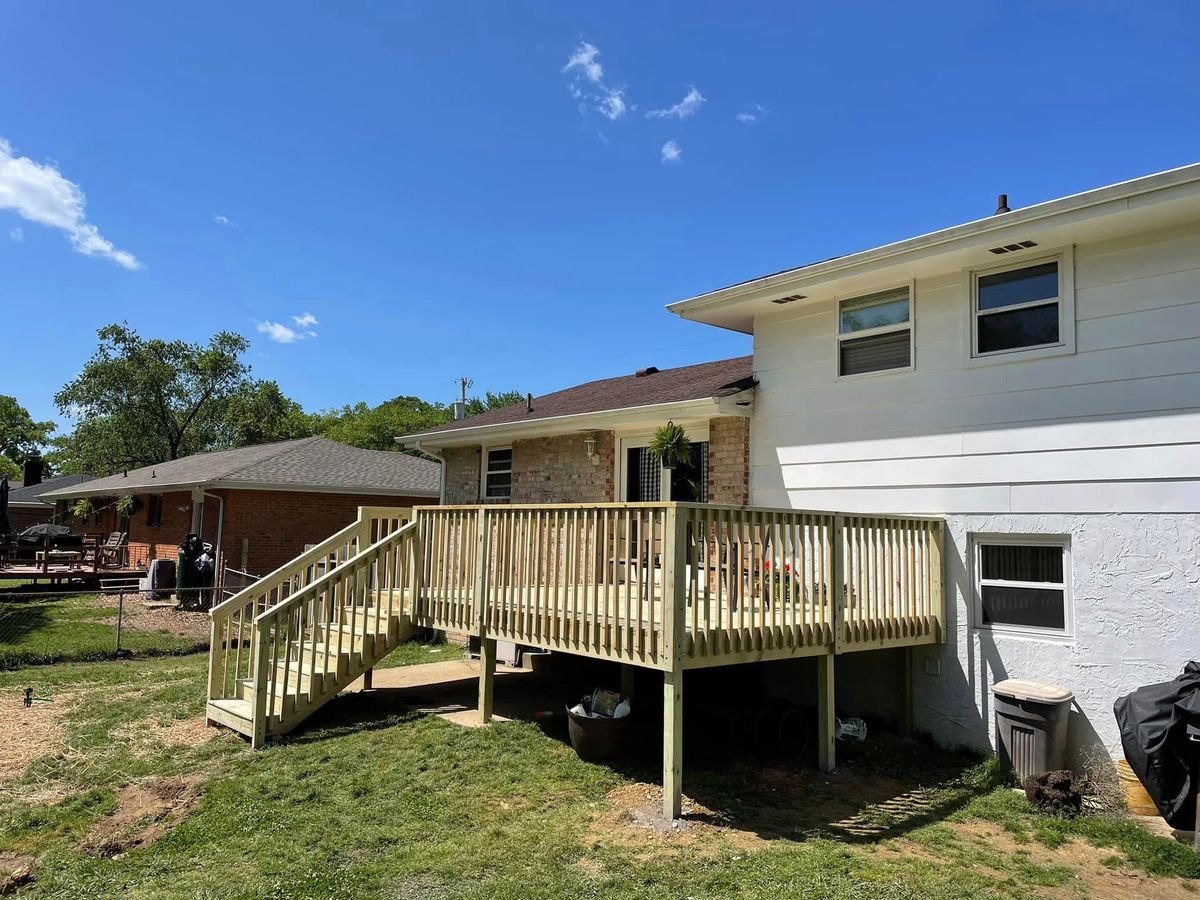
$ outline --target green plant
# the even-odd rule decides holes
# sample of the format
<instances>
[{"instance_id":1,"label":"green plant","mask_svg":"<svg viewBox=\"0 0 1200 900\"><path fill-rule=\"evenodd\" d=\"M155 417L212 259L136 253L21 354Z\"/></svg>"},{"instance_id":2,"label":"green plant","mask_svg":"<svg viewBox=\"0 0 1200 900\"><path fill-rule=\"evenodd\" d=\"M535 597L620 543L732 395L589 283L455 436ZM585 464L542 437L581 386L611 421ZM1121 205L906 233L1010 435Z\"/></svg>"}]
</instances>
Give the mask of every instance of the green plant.
<instances>
[{"instance_id":1,"label":"green plant","mask_svg":"<svg viewBox=\"0 0 1200 900\"><path fill-rule=\"evenodd\" d=\"M85 519L91 516L96 512L92 501L88 498L81 498L74 503L71 508L72 514L75 518L81 519Z\"/></svg>"},{"instance_id":2,"label":"green plant","mask_svg":"<svg viewBox=\"0 0 1200 900\"><path fill-rule=\"evenodd\" d=\"M133 495L125 495L117 499L115 506L117 512L120 516L127 517L131 516L138 511L141 505L139 499Z\"/></svg>"},{"instance_id":3,"label":"green plant","mask_svg":"<svg viewBox=\"0 0 1200 900\"><path fill-rule=\"evenodd\" d=\"M691 443L683 427L669 421L666 425L660 426L655 430L648 447L650 453L661 460L662 464L668 468L683 465L690 461L691 453Z\"/></svg>"}]
</instances>

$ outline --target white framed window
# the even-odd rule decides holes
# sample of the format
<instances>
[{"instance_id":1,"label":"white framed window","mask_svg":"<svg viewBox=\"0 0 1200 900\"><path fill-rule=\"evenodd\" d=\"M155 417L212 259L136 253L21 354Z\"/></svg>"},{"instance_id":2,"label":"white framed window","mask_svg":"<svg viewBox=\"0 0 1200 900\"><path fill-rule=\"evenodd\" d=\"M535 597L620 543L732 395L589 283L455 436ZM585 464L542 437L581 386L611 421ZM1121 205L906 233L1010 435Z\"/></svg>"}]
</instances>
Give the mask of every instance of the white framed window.
<instances>
[{"instance_id":1,"label":"white framed window","mask_svg":"<svg viewBox=\"0 0 1200 900\"><path fill-rule=\"evenodd\" d=\"M837 374L839 378L875 373L911 370L913 365L912 284L906 286L839 300L837 305L838 321Z\"/></svg>"},{"instance_id":2,"label":"white framed window","mask_svg":"<svg viewBox=\"0 0 1200 900\"><path fill-rule=\"evenodd\" d=\"M1023 535L974 535L973 539L975 583L975 619L976 627L1031 635L1069 637L1073 635L1073 621L1070 586L1071 578L1070 538L1063 536Z\"/></svg>"},{"instance_id":3,"label":"white framed window","mask_svg":"<svg viewBox=\"0 0 1200 900\"><path fill-rule=\"evenodd\" d=\"M1074 291L1072 254L1069 249L1050 256L1006 265L968 270L966 280L971 313L968 318L971 361L1004 361L1013 357L1021 358L1074 352Z\"/></svg>"},{"instance_id":4,"label":"white framed window","mask_svg":"<svg viewBox=\"0 0 1200 900\"><path fill-rule=\"evenodd\" d=\"M481 493L484 500L510 500L512 491L512 474L513 452L511 447L485 448L483 456Z\"/></svg>"}]
</instances>

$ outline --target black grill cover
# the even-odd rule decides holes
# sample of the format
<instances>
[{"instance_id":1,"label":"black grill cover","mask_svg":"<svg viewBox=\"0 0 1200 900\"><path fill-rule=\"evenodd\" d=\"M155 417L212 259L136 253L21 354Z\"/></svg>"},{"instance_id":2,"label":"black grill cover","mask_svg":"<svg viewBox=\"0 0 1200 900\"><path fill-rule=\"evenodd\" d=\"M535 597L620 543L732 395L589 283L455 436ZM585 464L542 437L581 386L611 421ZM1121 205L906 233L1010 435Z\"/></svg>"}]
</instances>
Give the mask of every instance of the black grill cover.
<instances>
[{"instance_id":1,"label":"black grill cover","mask_svg":"<svg viewBox=\"0 0 1200 900\"><path fill-rule=\"evenodd\" d=\"M1185 667L1182 674L1172 681L1144 686L1115 702L1114 711L1120 731L1125 756L1131 768L1140 779L1164 818L1174 829L1191 830L1195 823L1196 806L1195 761L1200 745L1188 739L1187 724L1200 721L1200 663L1191 660Z\"/></svg>"}]
</instances>

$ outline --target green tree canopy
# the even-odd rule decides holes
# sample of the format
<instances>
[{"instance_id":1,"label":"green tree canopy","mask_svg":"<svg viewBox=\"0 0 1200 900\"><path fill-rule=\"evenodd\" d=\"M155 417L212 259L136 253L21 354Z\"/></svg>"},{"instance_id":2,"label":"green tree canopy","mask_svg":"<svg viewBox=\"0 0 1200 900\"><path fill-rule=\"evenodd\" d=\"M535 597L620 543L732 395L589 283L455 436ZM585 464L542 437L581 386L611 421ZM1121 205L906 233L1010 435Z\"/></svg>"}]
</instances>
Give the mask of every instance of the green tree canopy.
<instances>
[{"instance_id":1,"label":"green tree canopy","mask_svg":"<svg viewBox=\"0 0 1200 900\"><path fill-rule=\"evenodd\" d=\"M50 435L57 426L51 421L35 421L27 410L12 396L0 395L0 477L15 477L21 474L21 464L29 457L40 454L49 441Z\"/></svg>"},{"instance_id":2,"label":"green tree canopy","mask_svg":"<svg viewBox=\"0 0 1200 900\"><path fill-rule=\"evenodd\" d=\"M54 400L62 412L77 422L73 433L56 441L54 459L63 471L85 471L99 476L201 452L309 433L300 407L283 396L276 383L254 381L243 358L249 343L242 335L219 331L206 344L143 338L127 324L113 324L99 330L99 346L80 374L57 393Z\"/></svg>"}]
</instances>

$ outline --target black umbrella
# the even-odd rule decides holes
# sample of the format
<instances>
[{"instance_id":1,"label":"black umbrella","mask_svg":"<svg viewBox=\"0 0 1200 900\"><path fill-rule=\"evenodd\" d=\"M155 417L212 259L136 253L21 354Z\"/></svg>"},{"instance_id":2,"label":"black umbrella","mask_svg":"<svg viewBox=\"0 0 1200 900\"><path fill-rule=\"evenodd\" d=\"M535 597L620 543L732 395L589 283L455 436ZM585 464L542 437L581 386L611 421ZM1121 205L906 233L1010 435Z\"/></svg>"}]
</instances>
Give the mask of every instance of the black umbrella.
<instances>
[{"instance_id":1,"label":"black umbrella","mask_svg":"<svg viewBox=\"0 0 1200 900\"><path fill-rule=\"evenodd\" d=\"M10 534L11 529L7 514L10 490L7 477L0 480L0 535L6 536Z\"/></svg>"}]
</instances>

